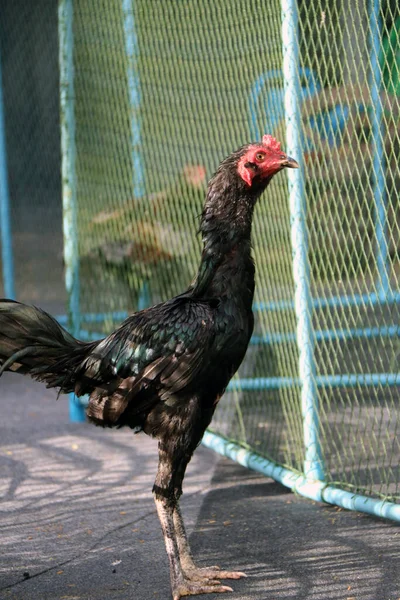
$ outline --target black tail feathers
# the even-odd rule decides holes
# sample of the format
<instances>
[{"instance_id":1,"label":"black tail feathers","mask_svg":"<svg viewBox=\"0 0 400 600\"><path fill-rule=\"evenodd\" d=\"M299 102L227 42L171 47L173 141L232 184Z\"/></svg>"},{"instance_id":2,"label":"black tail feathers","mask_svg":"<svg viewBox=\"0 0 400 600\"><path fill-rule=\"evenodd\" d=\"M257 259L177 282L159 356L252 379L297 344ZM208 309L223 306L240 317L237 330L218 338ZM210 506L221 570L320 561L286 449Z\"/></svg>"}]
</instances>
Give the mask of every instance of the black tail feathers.
<instances>
[{"instance_id":1,"label":"black tail feathers","mask_svg":"<svg viewBox=\"0 0 400 600\"><path fill-rule=\"evenodd\" d=\"M10 300L0 300L0 375L7 370L29 375L36 380L47 383L47 387L56 387L63 393L74 392L76 380L75 374L84 359L93 347L94 343L84 343L77 340L72 336L51 316L41 309Z\"/></svg>"}]
</instances>

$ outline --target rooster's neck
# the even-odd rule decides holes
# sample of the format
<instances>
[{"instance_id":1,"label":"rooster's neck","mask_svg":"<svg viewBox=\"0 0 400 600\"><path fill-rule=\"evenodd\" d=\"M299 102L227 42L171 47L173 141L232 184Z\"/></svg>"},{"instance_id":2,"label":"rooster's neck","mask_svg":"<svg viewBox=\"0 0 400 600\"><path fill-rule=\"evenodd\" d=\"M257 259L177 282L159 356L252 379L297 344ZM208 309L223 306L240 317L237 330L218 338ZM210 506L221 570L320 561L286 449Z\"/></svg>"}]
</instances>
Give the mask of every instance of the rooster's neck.
<instances>
[{"instance_id":1,"label":"rooster's neck","mask_svg":"<svg viewBox=\"0 0 400 600\"><path fill-rule=\"evenodd\" d=\"M211 181L209 187L207 198L201 221L200 231L203 239L203 252L197 277L193 285L192 292L195 296L221 297L233 295L241 298L249 308L253 299L255 270L251 252L251 229L254 207L259 194L250 194L247 189L233 185L225 181L225 186L216 185Z\"/></svg>"}]
</instances>

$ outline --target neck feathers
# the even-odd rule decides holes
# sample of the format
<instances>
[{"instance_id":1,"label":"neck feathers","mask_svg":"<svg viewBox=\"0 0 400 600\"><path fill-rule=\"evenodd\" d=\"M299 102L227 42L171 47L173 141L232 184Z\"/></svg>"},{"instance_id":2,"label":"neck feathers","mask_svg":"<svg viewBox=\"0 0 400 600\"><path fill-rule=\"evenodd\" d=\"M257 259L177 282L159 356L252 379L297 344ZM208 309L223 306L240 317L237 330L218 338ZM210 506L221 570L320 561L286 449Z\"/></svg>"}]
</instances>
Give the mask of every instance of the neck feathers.
<instances>
[{"instance_id":1,"label":"neck feathers","mask_svg":"<svg viewBox=\"0 0 400 600\"><path fill-rule=\"evenodd\" d=\"M209 183L206 201L201 220L200 231L203 241L203 251L198 274L192 289L195 296L223 295L227 287L242 285L251 290L251 297L254 290L254 264L251 257L251 229L254 207L261 192L254 192L233 172L223 164Z\"/></svg>"}]
</instances>

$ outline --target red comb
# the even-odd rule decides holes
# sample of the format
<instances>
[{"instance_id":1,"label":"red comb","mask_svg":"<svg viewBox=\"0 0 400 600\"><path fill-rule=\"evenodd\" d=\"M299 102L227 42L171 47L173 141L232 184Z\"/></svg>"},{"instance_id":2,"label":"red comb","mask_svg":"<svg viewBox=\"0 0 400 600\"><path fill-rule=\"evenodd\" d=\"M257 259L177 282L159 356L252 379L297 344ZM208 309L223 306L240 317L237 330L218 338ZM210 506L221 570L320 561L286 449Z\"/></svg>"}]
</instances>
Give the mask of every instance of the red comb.
<instances>
[{"instance_id":1,"label":"red comb","mask_svg":"<svg viewBox=\"0 0 400 600\"><path fill-rule=\"evenodd\" d=\"M272 150L279 152L281 149L281 145L272 135L268 134L267 134L263 136L262 141L263 144Z\"/></svg>"}]
</instances>

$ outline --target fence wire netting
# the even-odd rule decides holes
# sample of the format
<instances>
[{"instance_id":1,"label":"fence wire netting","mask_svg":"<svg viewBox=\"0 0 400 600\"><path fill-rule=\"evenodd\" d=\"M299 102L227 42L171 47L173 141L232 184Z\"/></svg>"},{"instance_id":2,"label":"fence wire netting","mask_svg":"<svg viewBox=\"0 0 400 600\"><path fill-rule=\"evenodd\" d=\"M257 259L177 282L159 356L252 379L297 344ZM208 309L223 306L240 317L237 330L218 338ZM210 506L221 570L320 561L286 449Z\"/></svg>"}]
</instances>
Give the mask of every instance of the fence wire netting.
<instances>
[{"instance_id":1,"label":"fence wire netting","mask_svg":"<svg viewBox=\"0 0 400 600\"><path fill-rule=\"evenodd\" d=\"M67 30L66 18L72 19L72 37L68 41L74 68L66 104L73 109L74 188L76 192L79 270L80 337L99 337L112 330L125 314L185 290L195 275L201 250L197 229L208 179L222 158L244 143L270 132L285 144L288 123L285 117L285 75L282 67L287 49L282 37L282 6L280 0L252 3L236 0L215 3L112 0L100 4L90 0L74 0L72 12L61 13L59 28ZM399 385L400 229L399 172L400 126L400 12L396 2L385 1L298 1L299 62L297 68L305 198L311 301L309 307L314 343L313 378L319 412L321 459L327 481L347 489L400 502ZM212 430L298 472L304 472L304 437L291 238L290 189L284 173L275 178L257 207L253 231L253 243L257 274L254 336L233 388L226 392L212 422ZM62 111L61 122L69 116Z\"/></svg>"}]
</instances>

